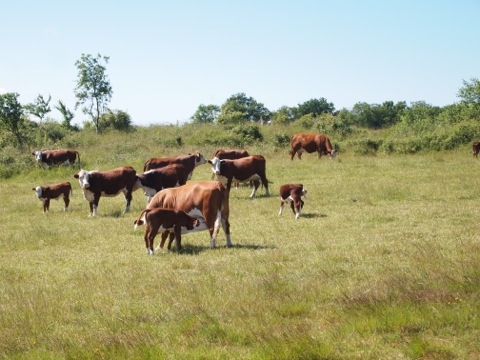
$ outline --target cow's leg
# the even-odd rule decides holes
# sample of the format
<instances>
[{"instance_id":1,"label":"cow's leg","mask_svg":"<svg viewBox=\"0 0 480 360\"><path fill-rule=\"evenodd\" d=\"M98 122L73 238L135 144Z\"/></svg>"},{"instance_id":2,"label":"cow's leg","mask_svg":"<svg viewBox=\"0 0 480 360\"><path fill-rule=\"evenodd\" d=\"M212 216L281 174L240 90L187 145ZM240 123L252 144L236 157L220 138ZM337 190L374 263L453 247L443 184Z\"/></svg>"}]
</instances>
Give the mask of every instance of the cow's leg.
<instances>
[{"instance_id":1,"label":"cow's leg","mask_svg":"<svg viewBox=\"0 0 480 360\"><path fill-rule=\"evenodd\" d=\"M226 237L226 246L231 248L232 244L230 236L230 225L228 219L226 219L222 218L221 221L222 227L225 233Z\"/></svg>"},{"instance_id":2,"label":"cow's leg","mask_svg":"<svg viewBox=\"0 0 480 360\"><path fill-rule=\"evenodd\" d=\"M262 177L261 178L262 184L265 188L265 195L268 196L269 196L268 181L265 175Z\"/></svg>"},{"instance_id":3,"label":"cow's leg","mask_svg":"<svg viewBox=\"0 0 480 360\"><path fill-rule=\"evenodd\" d=\"M68 209L68 208L70 201L68 193L65 195L64 196L64 202L65 204L64 211L67 211Z\"/></svg>"},{"instance_id":4,"label":"cow's leg","mask_svg":"<svg viewBox=\"0 0 480 360\"><path fill-rule=\"evenodd\" d=\"M253 198L255 195L257 190L260 185L260 181L258 180L253 180L253 188L252 192L250 196L250 198Z\"/></svg>"},{"instance_id":5,"label":"cow's leg","mask_svg":"<svg viewBox=\"0 0 480 360\"><path fill-rule=\"evenodd\" d=\"M209 230L211 238L210 244L210 248L215 248L216 246L216 238L217 238L221 222L221 213L222 212L218 211L217 212L216 218L214 222L213 227L209 226Z\"/></svg>"},{"instance_id":6,"label":"cow's leg","mask_svg":"<svg viewBox=\"0 0 480 360\"><path fill-rule=\"evenodd\" d=\"M90 202L90 215L92 216L96 216L97 214L99 201L100 199L100 194L94 194L94 198L92 202Z\"/></svg>"},{"instance_id":7,"label":"cow's leg","mask_svg":"<svg viewBox=\"0 0 480 360\"><path fill-rule=\"evenodd\" d=\"M154 244L154 240L159 230L160 225L156 225L151 226L147 222L147 229L146 236L145 240L147 244L147 254L152 255L154 255L153 244ZM148 232L148 237L147 235Z\"/></svg>"},{"instance_id":8,"label":"cow's leg","mask_svg":"<svg viewBox=\"0 0 480 360\"><path fill-rule=\"evenodd\" d=\"M167 237L168 237L169 233L169 231L165 231L163 232L162 232L161 236L161 240L159 244L156 249L156 250L163 249L163 247ZM169 247L168 249L170 249Z\"/></svg>"},{"instance_id":9,"label":"cow's leg","mask_svg":"<svg viewBox=\"0 0 480 360\"><path fill-rule=\"evenodd\" d=\"M173 234L174 236L177 249L177 252L180 252L181 248L182 250L181 241L181 227L179 226L175 226L174 228L174 232ZM170 242L171 242L170 240L169 244L170 246Z\"/></svg>"},{"instance_id":10,"label":"cow's leg","mask_svg":"<svg viewBox=\"0 0 480 360\"><path fill-rule=\"evenodd\" d=\"M49 212L50 200L49 198L46 198L43 202L44 213Z\"/></svg>"},{"instance_id":11,"label":"cow's leg","mask_svg":"<svg viewBox=\"0 0 480 360\"><path fill-rule=\"evenodd\" d=\"M127 190L125 194L126 207L124 213L125 213L129 212L130 208L130 206L132 198L132 190L130 189L131 190Z\"/></svg>"},{"instance_id":12,"label":"cow's leg","mask_svg":"<svg viewBox=\"0 0 480 360\"><path fill-rule=\"evenodd\" d=\"M291 160L293 160L296 153L296 151L292 149L291 149L290 153L291 157Z\"/></svg>"},{"instance_id":13,"label":"cow's leg","mask_svg":"<svg viewBox=\"0 0 480 360\"><path fill-rule=\"evenodd\" d=\"M284 206L285 204L285 202L282 198L281 200L280 209L278 214L279 216L282 215Z\"/></svg>"}]
</instances>

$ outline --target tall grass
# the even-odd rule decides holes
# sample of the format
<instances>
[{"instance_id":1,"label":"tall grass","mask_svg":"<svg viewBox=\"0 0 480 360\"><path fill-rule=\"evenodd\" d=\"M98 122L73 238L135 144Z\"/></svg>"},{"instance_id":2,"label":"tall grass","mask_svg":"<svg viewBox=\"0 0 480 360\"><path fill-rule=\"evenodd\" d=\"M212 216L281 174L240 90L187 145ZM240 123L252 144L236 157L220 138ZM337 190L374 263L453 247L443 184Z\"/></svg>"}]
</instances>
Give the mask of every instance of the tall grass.
<instances>
[{"instance_id":1,"label":"tall grass","mask_svg":"<svg viewBox=\"0 0 480 360\"><path fill-rule=\"evenodd\" d=\"M343 359L414 358L437 359L477 359L480 355L480 300L480 243L478 239L480 180L476 173L480 164L466 152L443 152L419 155L361 157L342 153L334 162L308 155L290 162L286 149L277 149L259 144L249 147L250 152L265 154L272 196L266 197L260 189L257 198L249 199L250 189L243 187L230 193L232 248L227 248L221 231L216 249L209 249L208 232L184 235L182 253L162 251L151 257L146 255L142 231L133 231L133 221L145 206L144 194L135 191L131 212L123 215L124 198L101 198L98 218L88 218L88 207L69 167L46 171L35 168L0 183L2 197L0 251L0 357L7 359L97 358L154 359ZM103 135L102 141L77 140L85 169L105 169L129 163L140 172L147 157L200 151L209 157L215 146L160 147L147 133L137 132L128 138L115 133ZM63 212L63 202L52 201L49 213L45 214L31 187L66 180L72 181L74 191L69 212ZM279 218L278 187L286 182L302 182L308 191L304 212L298 221L288 208ZM192 181L210 179L211 171L207 164L196 169Z\"/></svg>"}]
</instances>

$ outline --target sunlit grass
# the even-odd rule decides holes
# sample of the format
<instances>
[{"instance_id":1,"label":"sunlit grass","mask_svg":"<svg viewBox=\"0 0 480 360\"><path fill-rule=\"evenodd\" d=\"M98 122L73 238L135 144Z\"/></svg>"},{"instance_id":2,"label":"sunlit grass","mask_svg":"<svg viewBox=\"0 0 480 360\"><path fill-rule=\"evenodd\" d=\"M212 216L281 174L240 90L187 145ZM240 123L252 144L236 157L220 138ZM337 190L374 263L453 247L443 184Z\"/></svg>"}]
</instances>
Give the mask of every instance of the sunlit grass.
<instances>
[{"instance_id":1,"label":"sunlit grass","mask_svg":"<svg viewBox=\"0 0 480 360\"><path fill-rule=\"evenodd\" d=\"M133 221L145 207L145 196L135 191L131 212L124 215L124 197L101 198L98 217L88 217L88 206L73 175L77 169L62 168L45 171L37 169L0 183L3 200L0 245L0 354L6 358L170 358L306 359L450 358L474 359L480 355L479 336L480 243L478 237L480 178L474 174L479 165L467 154L451 152L410 156L368 157L341 155L334 161L309 156L291 162L285 152L260 146L249 149L252 153L265 153L271 196L267 198L261 188L256 199L249 199L250 190L247 186L231 192L231 229L233 248L226 248L222 230L217 241L217 249L209 249L208 232L184 235L182 253L159 251L152 257L146 255L142 229L133 231ZM195 151L194 145L179 149L156 148L154 139L133 136L130 141L111 135L105 144L78 139L83 161L90 168L106 169L129 163L140 172L147 157ZM69 212L63 212L63 202L52 201L50 213L43 214L41 203L33 194L32 186L70 180L74 191ZM303 214L297 221L288 207L279 218L278 186L287 182L302 182L308 191ZM195 170L193 181L210 179L211 171L207 164ZM197 149L209 157L214 148ZM101 156L114 151L115 156Z\"/></svg>"}]
</instances>

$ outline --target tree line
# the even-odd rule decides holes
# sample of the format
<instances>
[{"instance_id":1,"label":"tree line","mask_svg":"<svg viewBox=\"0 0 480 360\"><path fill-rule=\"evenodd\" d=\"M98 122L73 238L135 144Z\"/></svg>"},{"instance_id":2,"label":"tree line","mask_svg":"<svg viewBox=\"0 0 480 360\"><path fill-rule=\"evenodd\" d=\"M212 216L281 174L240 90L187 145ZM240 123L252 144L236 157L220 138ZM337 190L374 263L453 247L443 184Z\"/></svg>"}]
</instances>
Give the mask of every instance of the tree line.
<instances>
[{"instance_id":1,"label":"tree line","mask_svg":"<svg viewBox=\"0 0 480 360\"><path fill-rule=\"evenodd\" d=\"M381 104L355 103L351 109L344 108L337 110L334 104L323 97L310 99L293 107L283 106L273 112L260 102L244 93L237 93L228 98L222 105L208 104L200 104L190 119L193 124L213 124L244 132L255 140L261 138L261 132L254 126L268 124L286 125L295 124L309 130L336 134L341 137L346 137L363 129L392 129L396 135L409 135L429 134L431 145L440 128L456 125L464 130L459 140L465 142L479 135L478 124L480 117L480 80L473 78L468 81L464 80L457 94L460 100L458 103L442 107L434 106L421 101L411 103L386 101ZM45 97L40 93L33 103L22 105L18 100L19 94L15 93L0 94L0 145L4 146L9 143L22 149L25 144L41 144L46 139L53 141L62 137L69 132L82 130L77 126L72 124L74 113L60 100L55 104L51 104L51 96ZM134 129L131 117L126 111L109 109L108 105L113 95L113 90L106 72L109 56L82 54L79 60L75 62L78 73L74 92L76 99L75 110L79 108L91 119L84 123L83 129L93 128L98 133L110 128L122 131L130 131ZM62 114L62 120L58 122L47 117L51 110L51 105Z\"/></svg>"}]
</instances>

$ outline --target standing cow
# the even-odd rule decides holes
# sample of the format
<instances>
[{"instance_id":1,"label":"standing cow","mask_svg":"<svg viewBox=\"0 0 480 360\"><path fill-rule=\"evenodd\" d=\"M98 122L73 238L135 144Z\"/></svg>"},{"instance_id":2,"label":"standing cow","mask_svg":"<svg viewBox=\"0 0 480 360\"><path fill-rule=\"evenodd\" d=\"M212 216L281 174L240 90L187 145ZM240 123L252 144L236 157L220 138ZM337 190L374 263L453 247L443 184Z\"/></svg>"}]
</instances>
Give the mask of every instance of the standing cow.
<instances>
[{"instance_id":1,"label":"standing cow","mask_svg":"<svg viewBox=\"0 0 480 360\"><path fill-rule=\"evenodd\" d=\"M253 155L239 159L231 160L214 158L208 162L214 167L215 174L220 181L225 184L228 190L230 191L232 182L248 182L253 181L254 186L250 198L254 197L261 182L265 189L266 195L269 196L268 181L266 177L266 161L264 157L260 155Z\"/></svg>"},{"instance_id":2,"label":"standing cow","mask_svg":"<svg viewBox=\"0 0 480 360\"><path fill-rule=\"evenodd\" d=\"M99 200L101 196L114 197L123 192L126 202L125 213L129 211L132 198L132 193L139 188L137 182L136 171L130 166L126 166L104 171L87 171L82 169L79 173L75 174L74 178L78 179L80 186L83 190L85 199L89 202L90 210L90 216L95 216L97 212Z\"/></svg>"},{"instance_id":3,"label":"standing cow","mask_svg":"<svg viewBox=\"0 0 480 360\"><path fill-rule=\"evenodd\" d=\"M186 184L189 175L187 170L182 164L171 164L163 167L147 171L142 174L137 175L138 180L137 185L141 187L144 191L144 193L147 198L147 205L153 196L159 191L165 188L180 186Z\"/></svg>"},{"instance_id":4,"label":"standing cow","mask_svg":"<svg viewBox=\"0 0 480 360\"><path fill-rule=\"evenodd\" d=\"M296 219L300 217L304 205L304 201L302 200L302 196L306 196L307 191L304 188L302 184L285 184L280 187L280 198L281 196L280 210L278 215L282 215L283 209L285 204L289 203L294 214Z\"/></svg>"},{"instance_id":5,"label":"standing cow","mask_svg":"<svg viewBox=\"0 0 480 360\"><path fill-rule=\"evenodd\" d=\"M189 215L199 220L200 224L190 231L182 226L182 234L196 231L209 230L210 236L210 247L215 248L220 225L226 234L226 243L227 247L232 246L230 235L229 210L229 200L228 191L219 181L201 181L197 182L192 182L182 186L178 187L164 189L156 193L146 209L161 208L166 208L180 211L184 211ZM141 219L140 226L145 220Z\"/></svg>"},{"instance_id":6,"label":"standing cow","mask_svg":"<svg viewBox=\"0 0 480 360\"><path fill-rule=\"evenodd\" d=\"M208 161L197 151L193 154L189 154L185 156L172 157L156 158L151 158L146 161L144 165L144 172L150 170L160 168L172 164L180 164L184 166L187 170L189 175L188 180L192 178L193 170L198 166L204 164Z\"/></svg>"},{"instance_id":7,"label":"standing cow","mask_svg":"<svg viewBox=\"0 0 480 360\"><path fill-rule=\"evenodd\" d=\"M154 255L153 244L158 231L162 233L162 239L158 246L155 250L162 249L167 235L171 235L173 234L176 242L177 251L181 251L181 228L183 227L187 230L192 230L201 223L199 220L190 216L185 212L162 208L144 209L135 223L134 229L143 224L142 218L144 216L146 228L144 238L146 246L147 254ZM173 238L170 236L170 240L168 244L168 250L170 250Z\"/></svg>"},{"instance_id":8,"label":"standing cow","mask_svg":"<svg viewBox=\"0 0 480 360\"><path fill-rule=\"evenodd\" d=\"M73 150L60 149L56 150L33 151L31 155L34 155L36 160L44 169L48 168L52 166L64 164L65 165L74 165L76 160L78 159L78 169L82 168L81 167L80 160L80 156L77 150Z\"/></svg>"},{"instance_id":9,"label":"standing cow","mask_svg":"<svg viewBox=\"0 0 480 360\"><path fill-rule=\"evenodd\" d=\"M36 194L37 197L42 201L44 213L49 212L50 200L53 199L59 200L57 199L63 198L65 206L64 207L64 211L67 211L70 201L69 197L72 193L72 188L70 182L63 182L58 184L47 186L38 186L32 189Z\"/></svg>"},{"instance_id":10,"label":"standing cow","mask_svg":"<svg viewBox=\"0 0 480 360\"><path fill-rule=\"evenodd\" d=\"M243 149L227 149L229 150L217 149L213 154L212 158L217 158L221 160L224 159L228 159L230 160L237 159L249 156L249 154L247 150ZM215 170L213 166L212 168L212 180L214 179L215 175ZM234 185L237 190L238 188L239 183L235 182Z\"/></svg>"},{"instance_id":11,"label":"standing cow","mask_svg":"<svg viewBox=\"0 0 480 360\"><path fill-rule=\"evenodd\" d=\"M291 147L290 154L293 161L295 154L297 154L298 158L301 159L302 153L305 152L310 153L317 152L320 159L322 155L329 155L332 160L336 155L336 150L332 146L328 137L324 134L294 134L291 138L290 143Z\"/></svg>"}]
</instances>

